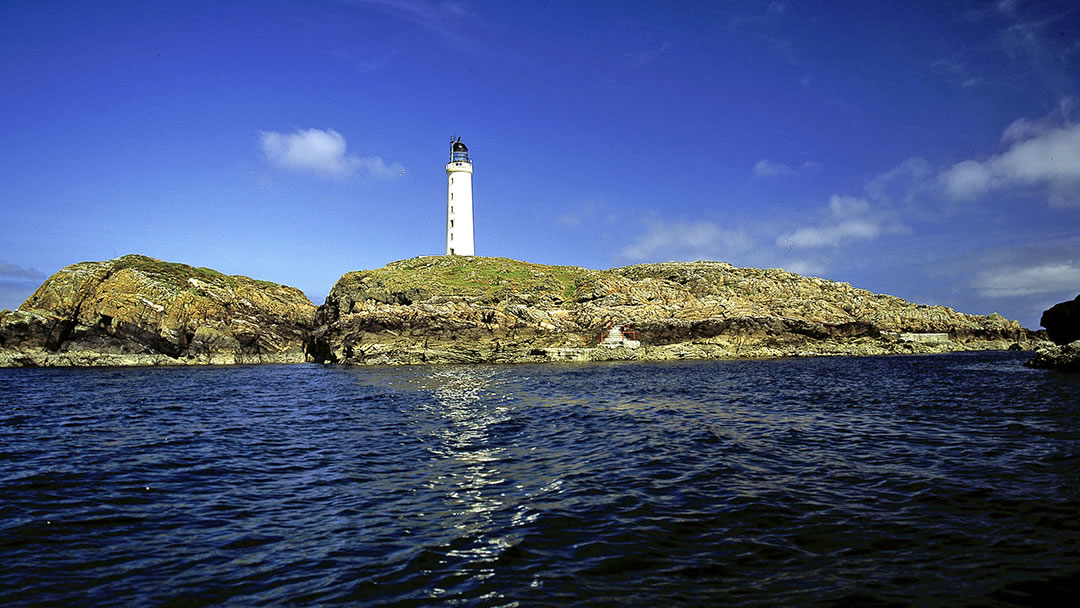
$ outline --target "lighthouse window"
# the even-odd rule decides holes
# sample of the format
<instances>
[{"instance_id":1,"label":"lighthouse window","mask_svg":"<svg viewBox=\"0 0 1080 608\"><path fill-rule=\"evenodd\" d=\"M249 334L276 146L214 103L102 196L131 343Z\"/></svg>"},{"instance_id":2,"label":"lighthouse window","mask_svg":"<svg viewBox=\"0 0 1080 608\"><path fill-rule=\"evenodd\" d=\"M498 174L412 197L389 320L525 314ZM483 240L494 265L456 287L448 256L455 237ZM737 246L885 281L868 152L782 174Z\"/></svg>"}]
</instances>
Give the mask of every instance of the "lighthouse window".
<instances>
[{"instance_id":1,"label":"lighthouse window","mask_svg":"<svg viewBox=\"0 0 1080 608\"><path fill-rule=\"evenodd\" d=\"M452 193L450 193L450 200L453 200L454 196L454 194Z\"/></svg>"},{"instance_id":2,"label":"lighthouse window","mask_svg":"<svg viewBox=\"0 0 1080 608\"><path fill-rule=\"evenodd\" d=\"M454 178L451 177L450 179L450 183L452 186L454 182Z\"/></svg>"},{"instance_id":3,"label":"lighthouse window","mask_svg":"<svg viewBox=\"0 0 1080 608\"><path fill-rule=\"evenodd\" d=\"M453 228L454 226L454 221L452 218L450 221L450 227Z\"/></svg>"},{"instance_id":4,"label":"lighthouse window","mask_svg":"<svg viewBox=\"0 0 1080 608\"><path fill-rule=\"evenodd\" d=\"M450 233L449 237L452 242L453 240L453 233Z\"/></svg>"}]
</instances>

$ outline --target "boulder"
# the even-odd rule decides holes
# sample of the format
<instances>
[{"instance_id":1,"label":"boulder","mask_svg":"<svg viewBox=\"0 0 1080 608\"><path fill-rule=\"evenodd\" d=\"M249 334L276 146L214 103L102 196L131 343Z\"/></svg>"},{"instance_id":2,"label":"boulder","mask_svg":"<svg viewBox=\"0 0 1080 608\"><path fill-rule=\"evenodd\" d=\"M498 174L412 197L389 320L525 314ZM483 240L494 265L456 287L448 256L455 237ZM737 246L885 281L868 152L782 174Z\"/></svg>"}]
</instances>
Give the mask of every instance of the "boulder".
<instances>
[{"instance_id":1,"label":"boulder","mask_svg":"<svg viewBox=\"0 0 1080 608\"><path fill-rule=\"evenodd\" d=\"M1046 310L1042 315L1040 323L1045 329L1051 341L1058 345L1065 345L1080 339L1080 294L1074 300L1059 303Z\"/></svg>"}]
</instances>

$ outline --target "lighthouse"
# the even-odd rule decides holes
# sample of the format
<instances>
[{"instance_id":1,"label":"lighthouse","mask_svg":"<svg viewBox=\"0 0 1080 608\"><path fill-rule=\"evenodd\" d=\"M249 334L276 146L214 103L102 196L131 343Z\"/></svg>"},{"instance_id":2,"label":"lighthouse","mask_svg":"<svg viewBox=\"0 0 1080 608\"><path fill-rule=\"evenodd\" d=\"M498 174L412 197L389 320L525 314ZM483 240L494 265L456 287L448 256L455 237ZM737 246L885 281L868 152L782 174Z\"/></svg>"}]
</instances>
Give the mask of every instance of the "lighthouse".
<instances>
[{"instance_id":1,"label":"lighthouse","mask_svg":"<svg viewBox=\"0 0 1080 608\"><path fill-rule=\"evenodd\" d=\"M472 164L469 158L467 146L461 142L460 138L456 138L450 144L450 159L446 166L446 172L448 180L446 240L446 254L474 256L473 216L472 207Z\"/></svg>"}]
</instances>

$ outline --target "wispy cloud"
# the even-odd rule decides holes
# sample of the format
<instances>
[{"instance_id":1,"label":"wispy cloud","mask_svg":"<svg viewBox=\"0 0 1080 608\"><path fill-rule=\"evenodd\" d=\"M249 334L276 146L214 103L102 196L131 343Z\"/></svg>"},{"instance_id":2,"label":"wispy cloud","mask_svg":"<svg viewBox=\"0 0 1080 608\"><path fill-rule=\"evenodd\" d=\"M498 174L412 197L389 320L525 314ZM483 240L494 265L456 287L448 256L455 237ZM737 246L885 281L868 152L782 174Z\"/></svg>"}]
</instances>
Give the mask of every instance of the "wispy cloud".
<instances>
[{"instance_id":1,"label":"wispy cloud","mask_svg":"<svg viewBox=\"0 0 1080 608\"><path fill-rule=\"evenodd\" d=\"M1029 72L1051 91L1059 93L1073 89L1076 84L1076 72L1073 55L1080 49L1074 33L1080 25L1076 8L1059 8L1050 3L999 2L998 7L1000 16L1006 20L1006 25L999 31L998 42L1000 47L1010 58L1021 61L1026 65Z\"/></svg>"},{"instance_id":2,"label":"wispy cloud","mask_svg":"<svg viewBox=\"0 0 1080 608\"><path fill-rule=\"evenodd\" d=\"M833 195L828 203L828 218L817 225L801 227L776 239L777 247L783 246L807 248L834 247L850 242L873 239L887 233L899 234L909 232L907 227L892 220L889 213L874 208L868 200L860 197Z\"/></svg>"},{"instance_id":3,"label":"wispy cloud","mask_svg":"<svg viewBox=\"0 0 1080 608\"><path fill-rule=\"evenodd\" d=\"M295 171L312 173L318 176L341 179L359 172L376 177L388 178L400 174L402 167L399 163L388 164L380 157L360 157L348 154L346 142L343 136L335 130L306 129L287 134L271 131L259 132L261 147L268 162L275 167Z\"/></svg>"},{"instance_id":4,"label":"wispy cloud","mask_svg":"<svg viewBox=\"0 0 1080 608\"><path fill-rule=\"evenodd\" d=\"M761 41L770 53L790 66L798 74L794 80L802 86L809 86L813 79L804 61L803 54L793 41L782 34L782 25L800 17L791 11L788 2L772 1L763 7L755 5L749 10L736 9L734 14L728 19L727 28L730 33L746 35Z\"/></svg>"},{"instance_id":5,"label":"wispy cloud","mask_svg":"<svg viewBox=\"0 0 1080 608\"><path fill-rule=\"evenodd\" d=\"M623 53L628 60L628 70L633 71L646 66L654 62L664 54L672 47L672 43L665 41L659 47Z\"/></svg>"},{"instance_id":6,"label":"wispy cloud","mask_svg":"<svg viewBox=\"0 0 1080 608\"><path fill-rule=\"evenodd\" d=\"M466 2L432 2L428 0L351 0L355 4L372 6L394 16L424 28L460 48L471 48L470 40L461 34L456 26L470 13L469 6Z\"/></svg>"},{"instance_id":7,"label":"wispy cloud","mask_svg":"<svg viewBox=\"0 0 1080 608\"><path fill-rule=\"evenodd\" d=\"M659 61L663 55L667 54L673 46L672 42L665 41L658 46L624 52L622 59L615 64L610 72L601 76L601 82L605 87L615 90L621 90L629 88L629 81L635 73Z\"/></svg>"},{"instance_id":8,"label":"wispy cloud","mask_svg":"<svg viewBox=\"0 0 1080 608\"><path fill-rule=\"evenodd\" d=\"M977 69L969 64L967 57L968 51L963 51L959 54L950 58L937 60L929 66L932 71L942 75L965 89L987 84L988 80L984 77L975 73Z\"/></svg>"},{"instance_id":9,"label":"wispy cloud","mask_svg":"<svg viewBox=\"0 0 1080 608\"><path fill-rule=\"evenodd\" d=\"M48 275L34 268L28 268L6 262L0 261L0 280L9 280L32 281L45 279Z\"/></svg>"},{"instance_id":10,"label":"wispy cloud","mask_svg":"<svg viewBox=\"0 0 1080 608\"><path fill-rule=\"evenodd\" d=\"M987 269L978 273L971 285L983 296L995 298L1001 297L1024 296L1073 290L1080 290L1080 264L1074 261L1047 263L1031 266Z\"/></svg>"},{"instance_id":11,"label":"wispy cloud","mask_svg":"<svg viewBox=\"0 0 1080 608\"><path fill-rule=\"evenodd\" d=\"M915 199L928 192L933 181L934 170L927 160L918 157L914 157L905 160L895 167L873 177L866 184L865 189L868 196L878 204L912 203Z\"/></svg>"},{"instance_id":12,"label":"wispy cloud","mask_svg":"<svg viewBox=\"0 0 1080 608\"><path fill-rule=\"evenodd\" d=\"M1022 91L1029 95L1044 94L1061 95L1076 89L1078 72L1075 64L1080 44L1073 32L1080 28L1080 12L1063 4L1014 0L1001 0L997 2L978 3L978 7L961 9L958 17L979 41L957 49L950 56L931 63L931 70L949 78L962 88L982 87L1007 88ZM1014 72L1004 66L1013 66Z\"/></svg>"},{"instance_id":13,"label":"wispy cloud","mask_svg":"<svg viewBox=\"0 0 1080 608\"><path fill-rule=\"evenodd\" d=\"M344 49L336 49L329 52L331 56L343 62L357 72L363 74L368 74L380 71L384 69L391 64L395 57L395 53L377 54L360 54Z\"/></svg>"},{"instance_id":14,"label":"wispy cloud","mask_svg":"<svg viewBox=\"0 0 1080 608\"><path fill-rule=\"evenodd\" d=\"M805 260L794 260L792 261L785 261L780 265L784 270L806 276L819 276L826 273L827 269L824 265L816 262Z\"/></svg>"},{"instance_id":15,"label":"wispy cloud","mask_svg":"<svg viewBox=\"0 0 1080 608\"><path fill-rule=\"evenodd\" d=\"M770 27L776 24L787 12L787 3L774 1L767 4L763 10L756 6L751 10L744 12L738 12L731 17L727 23L728 30L738 30L746 28L759 28Z\"/></svg>"},{"instance_id":16,"label":"wispy cloud","mask_svg":"<svg viewBox=\"0 0 1080 608\"><path fill-rule=\"evenodd\" d=\"M611 226L619 221L619 215L616 207L603 200L587 200L574 205L572 209L553 218L555 224L566 227L591 226L595 227L604 226Z\"/></svg>"},{"instance_id":17,"label":"wispy cloud","mask_svg":"<svg viewBox=\"0 0 1080 608\"><path fill-rule=\"evenodd\" d=\"M985 160L965 160L957 163L940 174L940 181L948 197L958 201L974 200L992 191L1021 186L1047 186L1050 206L1065 207L1080 206L1080 124L1070 124L1050 129L1029 121L1016 121L1006 129L1002 140L1012 143L1006 151Z\"/></svg>"},{"instance_id":18,"label":"wispy cloud","mask_svg":"<svg viewBox=\"0 0 1080 608\"><path fill-rule=\"evenodd\" d=\"M785 177L803 175L816 171L821 168L820 164L812 161L806 161L797 167L793 167L784 163L774 162L765 159L757 161L753 167L752 172L755 177Z\"/></svg>"},{"instance_id":19,"label":"wispy cloud","mask_svg":"<svg viewBox=\"0 0 1080 608\"><path fill-rule=\"evenodd\" d=\"M29 268L6 262L0 261L0 309L15 309L30 296L41 282L48 276L44 273L34 268Z\"/></svg>"},{"instance_id":20,"label":"wispy cloud","mask_svg":"<svg viewBox=\"0 0 1080 608\"><path fill-rule=\"evenodd\" d=\"M633 242L622 249L621 256L632 261L641 261L663 259L686 261L706 259L719 260L730 260L734 256L753 247L753 239L742 231L727 229L714 222L706 220L691 221L683 219L673 221L655 220L649 223L645 232Z\"/></svg>"}]
</instances>

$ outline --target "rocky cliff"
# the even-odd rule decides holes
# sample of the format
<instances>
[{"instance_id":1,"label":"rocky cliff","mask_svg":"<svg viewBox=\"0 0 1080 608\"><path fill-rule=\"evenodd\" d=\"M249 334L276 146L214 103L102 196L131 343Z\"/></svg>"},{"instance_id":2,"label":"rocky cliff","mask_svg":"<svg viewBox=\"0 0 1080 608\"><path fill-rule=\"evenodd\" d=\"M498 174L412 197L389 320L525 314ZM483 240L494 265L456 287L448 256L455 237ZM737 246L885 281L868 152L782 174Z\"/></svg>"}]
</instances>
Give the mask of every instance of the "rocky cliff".
<instances>
[{"instance_id":1,"label":"rocky cliff","mask_svg":"<svg viewBox=\"0 0 1080 608\"><path fill-rule=\"evenodd\" d=\"M564 266L547 266L499 258L431 256L395 262L376 270L351 272L342 276L318 311L308 353L315 361L368 364L446 362L523 362L564 358L585 360L756 357L837 354L875 354L1004 348L1021 341L1027 349L1034 336L1017 323L996 315L967 315L942 306L927 306L833 282L774 269L739 268L720 262L642 264L604 271ZM641 346L605 348L596 345L612 325L623 327Z\"/></svg>"},{"instance_id":2,"label":"rocky cliff","mask_svg":"<svg viewBox=\"0 0 1080 608\"><path fill-rule=\"evenodd\" d=\"M0 366L103 365L278 362L303 362L305 341L313 326L315 307L299 289L241 276L228 276L209 269L165 262L144 256L130 255L103 262L81 262L64 268L46 280L18 310L0 312Z\"/></svg>"}]
</instances>

